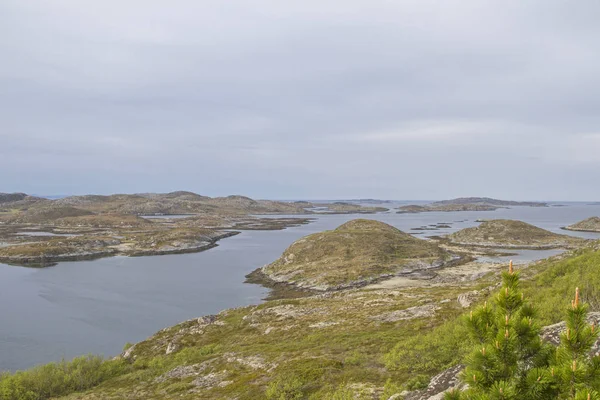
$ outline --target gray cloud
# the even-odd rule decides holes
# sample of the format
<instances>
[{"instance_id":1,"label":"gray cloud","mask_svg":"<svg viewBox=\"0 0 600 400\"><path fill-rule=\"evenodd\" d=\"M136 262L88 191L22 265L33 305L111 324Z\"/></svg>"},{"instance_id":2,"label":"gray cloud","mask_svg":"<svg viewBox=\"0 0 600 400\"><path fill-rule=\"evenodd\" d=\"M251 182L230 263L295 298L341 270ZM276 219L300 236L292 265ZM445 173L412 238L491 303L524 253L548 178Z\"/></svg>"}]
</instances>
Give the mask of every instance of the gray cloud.
<instances>
[{"instance_id":1,"label":"gray cloud","mask_svg":"<svg viewBox=\"0 0 600 400\"><path fill-rule=\"evenodd\" d=\"M483 195L520 199L597 199L600 164L600 74L599 29L596 20L600 7L599 2L520 1L331 1L327 2L233 1L107 1L92 5L74 0L35 2L4 0L0 7L0 191L24 191L36 193L101 193L187 189L210 195L241 193L257 197L286 198L341 198L345 197L440 198L463 195Z\"/></svg>"}]
</instances>

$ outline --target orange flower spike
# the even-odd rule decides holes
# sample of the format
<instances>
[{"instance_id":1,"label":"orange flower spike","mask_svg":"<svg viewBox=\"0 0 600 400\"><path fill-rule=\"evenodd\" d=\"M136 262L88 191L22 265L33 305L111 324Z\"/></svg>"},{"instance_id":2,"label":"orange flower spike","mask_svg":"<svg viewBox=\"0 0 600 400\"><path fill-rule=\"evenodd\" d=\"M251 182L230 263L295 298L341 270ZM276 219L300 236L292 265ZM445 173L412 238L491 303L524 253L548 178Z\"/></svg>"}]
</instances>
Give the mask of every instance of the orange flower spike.
<instances>
[{"instance_id":1,"label":"orange flower spike","mask_svg":"<svg viewBox=\"0 0 600 400\"><path fill-rule=\"evenodd\" d=\"M508 325L509 323L509 319L508 315L505 315L505 325Z\"/></svg>"},{"instance_id":2,"label":"orange flower spike","mask_svg":"<svg viewBox=\"0 0 600 400\"><path fill-rule=\"evenodd\" d=\"M579 302L580 298L579 288L577 286L576 290L574 303L575 305L575 307L577 307L579 306Z\"/></svg>"},{"instance_id":3,"label":"orange flower spike","mask_svg":"<svg viewBox=\"0 0 600 400\"><path fill-rule=\"evenodd\" d=\"M596 325L594 321L591 326L591 332L594 333L595 331L595 327Z\"/></svg>"},{"instance_id":4,"label":"orange flower spike","mask_svg":"<svg viewBox=\"0 0 600 400\"><path fill-rule=\"evenodd\" d=\"M505 295L509 296L508 295L508 288L509 287L505 288Z\"/></svg>"},{"instance_id":5,"label":"orange flower spike","mask_svg":"<svg viewBox=\"0 0 600 400\"><path fill-rule=\"evenodd\" d=\"M511 276L514 272L513 266L513 262L514 261L510 260L509 265L509 274L511 274Z\"/></svg>"},{"instance_id":6,"label":"orange flower spike","mask_svg":"<svg viewBox=\"0 0 600 400\"><path fill-rule=\"evenodd\" d=\"M484 346L481 351L482 355L484 355L485 357L486 350Z\"/></svg>"},{"instance_id":7,"label":"orange flower spike","mask_svg":"<svg viewBox=\"0 0 600 400\"><path fill-rule=\"evenodd\" d=\"M508 329L505 329L505 338L507 338L507 340L509 336L509 332Z\"/></svg>"}]
</instances>

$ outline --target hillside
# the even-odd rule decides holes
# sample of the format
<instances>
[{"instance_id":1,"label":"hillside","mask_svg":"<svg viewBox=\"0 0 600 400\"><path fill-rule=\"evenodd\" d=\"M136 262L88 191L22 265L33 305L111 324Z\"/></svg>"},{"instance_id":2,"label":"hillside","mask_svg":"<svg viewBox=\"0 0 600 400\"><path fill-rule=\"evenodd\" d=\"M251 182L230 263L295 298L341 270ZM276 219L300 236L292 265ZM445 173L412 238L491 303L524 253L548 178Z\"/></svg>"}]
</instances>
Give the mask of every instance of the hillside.
<instances>
[{"instance_id":1,"label":"hillside","mask_svg":"<svg viewBox=\"0 0 600 400\"><path fill-rule=\"evenodd\" d=\"M423 270L440 267L453 257L434 243L416 238L382 222L359 219L348 222L333 230L307 236L293 243L278 260L260 269L260 272L270 280L291 284L298 287L319 290L328 290L360 286L384 277L395 275L408 275Z\"/></svg>"},{"instance_id":2,"label":"hillside","mask_svg":"<svg viewBox=\"0 0 600 400\"><path fill-rule=\"evenodd\" d=\"M600 217L590 217L575 224L565 227L566 230L579 231L596 232L600 232Z\"/></svg>"},{"instance_id":3,"label":"hillside","mask_svg":"<svg viewBox=\"0 0 600 400\"><path fill-rule=\"evenodd\" d=\"M581 245L585 242L585 240L565 235L560 235L521 221L498 219L500 220L490 220L482 222L479 226L464 229L447 236L447 239L454 244L468 245L486 247L511 248L532 249L555 248L568 248Z\"/></svg>"},{"instance_id":4,"label":"hillside","mask_svg":"<svg viewBox=\"0 0 600 400\"><path fill-rule=\"evenodd\" d=\"M199 317L162 330L135 345L128 345L120 357L103 361L97 358L79 358L74 363L52 364L0 378L0 391L8 396L27 389L41 391L40 400L50 397L64 400L131 399L235 399L243 400L315 399L397 399L400 392L409 400L431 399L452 384L464 358L474 345L464 323L470 309L494 298L500 270L506 266L498 266L492 273L446 283L398 289L355 289L296 299L268 301L260 305L226 310L218 314ZM583 301L589 302L592 311L600 310L600 276L596 273L600 260L598 245L565 257L556 257L522 268L524 296L538 307L538 316L543 327L563 320L570 303L570 295L577 285L581 288ZM68 386L70 376L77 379L77 386Z\"/></svg>"},{"instance_id":5,"label":"hillside","mask_svg":"<svg viewBox=\"0 0 600 400\"><path fill-rule=\"evenodd\" d=\"M26 209L33 205L49 202L50 200L38 197L33 196L23 193L0 193L0 215L10 212L14 210L19 210Z\"/></svg>"}]
</instances>

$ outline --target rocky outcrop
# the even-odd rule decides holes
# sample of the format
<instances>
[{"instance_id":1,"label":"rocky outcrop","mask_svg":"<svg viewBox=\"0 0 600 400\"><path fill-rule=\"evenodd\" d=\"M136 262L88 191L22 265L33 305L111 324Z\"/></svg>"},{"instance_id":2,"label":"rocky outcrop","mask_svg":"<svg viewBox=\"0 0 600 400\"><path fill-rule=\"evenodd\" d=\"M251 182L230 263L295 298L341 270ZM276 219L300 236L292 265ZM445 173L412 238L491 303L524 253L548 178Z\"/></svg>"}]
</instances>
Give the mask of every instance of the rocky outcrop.
<instances>
[{"instance_id":1,"label":"rocky outcrop","mask_svg":"<svg viewBox=\"0 0 600 400\"><path fill-rule=\"evenodd\" d=\"M450 390L463 387L463 385L460 380L460 374L465 367L462 365L457 365L440 373L432 378L426 389L416 391L399 393L401 394L396 399L411 400L442 400L444 397L444 393ZM389 398L392 400L393 396Z\"/></svg>"}]
</instances>

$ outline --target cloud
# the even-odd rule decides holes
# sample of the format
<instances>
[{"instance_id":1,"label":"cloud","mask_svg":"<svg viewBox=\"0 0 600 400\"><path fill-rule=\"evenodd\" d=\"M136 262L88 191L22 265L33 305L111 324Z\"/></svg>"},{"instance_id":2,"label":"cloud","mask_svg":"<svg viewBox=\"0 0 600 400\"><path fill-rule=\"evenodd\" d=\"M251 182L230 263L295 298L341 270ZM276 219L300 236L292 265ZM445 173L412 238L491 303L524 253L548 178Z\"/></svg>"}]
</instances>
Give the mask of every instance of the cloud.
<instances>
[{"instance_id":1,"label":"cloud","mask_svg":"<svg viewBox=\"0 0 600 400\"><path fill-rule=\"evenodd\" d=\"M456 195L500 195L513 198L571 199L599 197L600 190L585 183L596 179L600 93L600 55L596 50L600 32L594 17L600 10L598 3L584 0L575 5L557 1L506 2L452 1L308 1L295 3L264 0L255 2L174 0L167 5L160 1L110 0L91 5L72 0L33 3L5 0L0 6L0 191L62 193L154 191L184 189L210 194L242 193L257 197L293 198L328 197L444 198ZM553 177L580 176L579 184L561 184Z\"/></svg>"}]
</instances>

